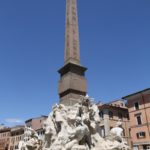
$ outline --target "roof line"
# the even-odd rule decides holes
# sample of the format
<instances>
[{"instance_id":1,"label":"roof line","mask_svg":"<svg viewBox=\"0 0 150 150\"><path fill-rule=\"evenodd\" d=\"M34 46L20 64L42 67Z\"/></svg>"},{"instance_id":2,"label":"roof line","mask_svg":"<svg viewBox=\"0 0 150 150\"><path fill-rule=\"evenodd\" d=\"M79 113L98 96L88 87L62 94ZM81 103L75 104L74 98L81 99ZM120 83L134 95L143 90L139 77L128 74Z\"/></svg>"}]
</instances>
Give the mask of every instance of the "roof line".
<instances>
[{"instance_id":1,"label":"roof line","mask_svg":"<svg viewBox=\"0 0 150 150\"><path fill-rule=\"evenodd\" d=\"M139 94L146 91L150 90L150 88L146 88L146 89L133 93L126 96L122 97L122 99L125 99L134 95Z\"/></svg>"},{"instance_id":2,"label":"roof line","mask_svg":"<svg viewBox=\"0 0 150 150\"><path fill-rule=\"evenodd\" d=\"M42 118L47 118L49 116L43 115L42 115L38 117L31 118L25 121L25 123L26 123L34 119L38 119L44 117Z\"/></svg>"},{"instance_id":3,"label":"roof line","mask_svg":"<svg viewBox=\"0 0 150 150\"><path fill-rule=\"evenodd\" d=\"M113 100L105 104L110 104L114 102L121 101L126 101L123 99L119 99L117 100Z\"/></svg>"}]
</instances>

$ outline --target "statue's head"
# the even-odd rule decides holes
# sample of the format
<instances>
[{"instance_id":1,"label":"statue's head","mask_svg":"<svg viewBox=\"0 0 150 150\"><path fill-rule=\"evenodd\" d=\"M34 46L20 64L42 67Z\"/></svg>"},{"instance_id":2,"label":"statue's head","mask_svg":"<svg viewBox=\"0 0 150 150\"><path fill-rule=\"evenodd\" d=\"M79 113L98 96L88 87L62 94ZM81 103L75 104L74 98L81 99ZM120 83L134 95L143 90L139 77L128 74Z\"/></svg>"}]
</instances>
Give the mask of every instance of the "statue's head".
<instances>
[{"instance_id":1,"label":"statue's head","mask_svg":"<svg viewBox=\"0 0 150 150\"><path fill-rule=\"evenodd\" d=\"M117 124L116 122L116 127L121 127L123 123L122 122L121 120L118 120Z\"/></svg>"},{"instance_id":2,"label":"statue's head","mask_svg":"<svg viewBox=\"0 0 150 150\"><path fill-rule=\"evenodd\" d=\"M67 110L64 105L61 104L57 106L57 109L55 109L54 114L56 122L62 122L66 120L67 118Z\"/></svg>"},{"instance_id":3,"label":"statue's head","mask_svg":"<svg viewBox=\"0 0 150 150\"><path fill-rule=\"evenodd\" d=\"M32 133L31 129L29 127L25 127L25 132L24 133L27 137L31 137Z\"/></svg>"},{"instance_id":4,"label":"statue's head","mask_svg":"<svg viewBox=\"0 0 150 150\"><path fill-rule=\"evenodd\" d=\"M77 116L79 117L76 117L76 125L78 125L82 124L82 120L81 117Z\"/></svg>"},{"instance_id":5,"label":"statue's head","mask_svg":"<svg viewBox=\"0 0 150 150\"><path fill-rule=\"evenodd\" d=\"M53 122L51 117L48 117L43 123L43 128L45 132L45 135L50 135L55 133L56 131L56 130L54 126L54 122Z\"/></svg>"}]
</instances>

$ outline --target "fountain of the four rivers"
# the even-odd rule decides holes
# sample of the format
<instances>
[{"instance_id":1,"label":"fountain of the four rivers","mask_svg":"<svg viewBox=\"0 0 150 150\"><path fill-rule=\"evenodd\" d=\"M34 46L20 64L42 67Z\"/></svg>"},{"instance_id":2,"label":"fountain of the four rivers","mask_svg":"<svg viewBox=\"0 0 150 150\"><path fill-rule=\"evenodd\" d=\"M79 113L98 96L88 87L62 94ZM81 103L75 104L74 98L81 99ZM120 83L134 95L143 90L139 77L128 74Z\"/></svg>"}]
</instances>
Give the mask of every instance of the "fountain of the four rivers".
<instances>
[{"instance_id":1,"label":"fountain of the four rivers","mask_svg":"<svg viewBox=\"0 0 150 150\"><path fill-rule=\"evenodd\" d=\"M118 121L115 128L111 129L109 137L103 139L100 135L100 127L99 125L101 121L99 115L99 111L97 105L91 101L90 97L86 96L87 88L87 82L85 78L85 74L86 68L80 65L80 59L79 36L78 24L77 7L77 0L66 0L66 20L65 43L65 55L64 66L58 71L60 74L59 89L58 91L60 99L60 104L56 104L53 108L51 113L49 114L48 119L44 122L43 127L45 131L45 136L44 141L40 140L36 132L33 129L25 127L25 131L24 140L19 142L19 150L125 150L129 149L127 142L123 139L122 135L123 129L121 128L122 122Z\"/></svg>"}]
</instances>

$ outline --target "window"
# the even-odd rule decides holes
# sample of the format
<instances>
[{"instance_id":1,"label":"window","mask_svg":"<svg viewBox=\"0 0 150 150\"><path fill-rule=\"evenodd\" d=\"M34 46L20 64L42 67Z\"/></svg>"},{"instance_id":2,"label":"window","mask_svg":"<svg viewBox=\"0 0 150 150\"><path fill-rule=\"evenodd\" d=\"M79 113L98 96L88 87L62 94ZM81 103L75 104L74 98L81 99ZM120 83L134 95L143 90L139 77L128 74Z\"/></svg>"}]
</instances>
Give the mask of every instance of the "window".
<instances>
[{"instance_id":1,"label":"window","mask_svg":"<svg viewBox=\"0 0 150 150\"><path fill-rule=\"evenodd\" d=\"M103 111L100 111L99 114L102 119L104 116Z\"/></svg>"},{"instance_id":2,"label":"window","mask_svg":"<svg viewBox=\"0 0 150 150\"><path fill-rule=\"evenodd\" d=\"M101 126L101 135L104 139L105 135L105 130L104 126Z\"/></svg>"},{"instance_id":3,"label":"window","mask_svg":"<svg viewBox=\"0 0 150 150\"><path fill-rule=\"evenodd\" d=\"M113 112L109 111L109 118L113 118Z\"/></svg>"},{"instance_id":4,"label":"window","mask_svg":"<svg viewBox=\"0 0 150 150\"><path fill-rule=\"evenodd\" d=\"M139 103L137 102L135 102L134 105L135 110L138 110L139 108Z\"/></svg>"},{"instance_id":5,"label":"window","mask_svg":"<svg viewBox=\"0 0 150 150\"><path fill-rule=\"evenodd\" d=\"M131 127L129 130L129 135L131 138Z\"/></svg>"},{"instance_id":6,"label":"window","mask_svg":"<svg viewBox=\"0 0 150 150\"><path fill-rule=\"evenodd\" d=\"M118 113L119 120L120 119L124 118L123 117L122 113Z\"/></svg>"},{"instance_id":7,"label":"window","mask_svg":"<svg viewBox=\"0 0 150 150\"><path fill-rule=\"evenodd\" d=\"M141 116L140 115L136 117L137 119L137 124L140 125L142 124Z\"/></svg>"},{"instance_id":8,"label":"window","mask_svg":"<svg viewBox=\"0 0 150 150\"><path fill-rule=\"evenodd\" d=\"M150 150L150 145L143 145L143 150Z\"/></svg>"},{"instance_id":9,"label":"window","mask_svg":"<svg viewBox=\"0 0 150 150\"><path fill-rule=\"evenodd\" d=\"M19 146L15 145L15 149L18 149L18 147Z\"/></svg>"},{"instance_id":10,"label":"window","mask_svg":"<svg viewBox=\"0 0 150 150\"><path fill-rule=\"evenodd\" d=\"M129 114L126 114L127 119L130 120Z\"/></svg>"},{"instance_id":11,"label":"window","mask_svg":"<svg viewBox=\"0 0 150 150\"><path fill-rule=\"evenodd\" d=\"M138 132L137 134L137 138L144 138L146 136L145 133L146 132Z\"/></svg>"},{"instance_id":12,"label":"window","mask_svg":"<svg viewBox=\"0 0 150 150\"><path fill-rule=\"evenodd\" d=\"M122 136L125 136L125 130L126 129L122 128L123 129Z\"/></svg>"}]
</instances>

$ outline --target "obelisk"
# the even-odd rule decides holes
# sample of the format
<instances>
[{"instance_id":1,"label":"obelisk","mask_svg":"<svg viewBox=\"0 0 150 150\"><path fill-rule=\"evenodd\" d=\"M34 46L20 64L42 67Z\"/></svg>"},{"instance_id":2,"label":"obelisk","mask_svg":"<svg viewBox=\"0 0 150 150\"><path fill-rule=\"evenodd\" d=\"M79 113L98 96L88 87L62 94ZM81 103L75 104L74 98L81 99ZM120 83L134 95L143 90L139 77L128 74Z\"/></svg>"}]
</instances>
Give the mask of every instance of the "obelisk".
<instances>
[{"instance_id":1,"label":"obelisk","mask_svg":"<svg viewBox=\"0 0 150 150\"><path fill-rule=\"evenodd\" d=\"M59 88L58 90L60 99L60 103L64 104L65 105L73 105L78 102L80 98L81 100L81 96L85 96L87 91L87 84L86 80L84 76L87 69L80 64L80 57L79 38L78 20L77 9L77 0L66 0L66 21L65 40L65 49L64 66L58 71L60 74Z\"/></svg>"}]
</instances>

